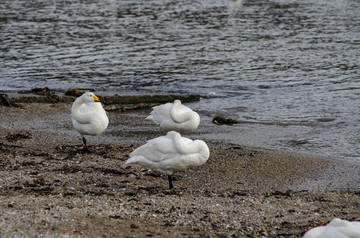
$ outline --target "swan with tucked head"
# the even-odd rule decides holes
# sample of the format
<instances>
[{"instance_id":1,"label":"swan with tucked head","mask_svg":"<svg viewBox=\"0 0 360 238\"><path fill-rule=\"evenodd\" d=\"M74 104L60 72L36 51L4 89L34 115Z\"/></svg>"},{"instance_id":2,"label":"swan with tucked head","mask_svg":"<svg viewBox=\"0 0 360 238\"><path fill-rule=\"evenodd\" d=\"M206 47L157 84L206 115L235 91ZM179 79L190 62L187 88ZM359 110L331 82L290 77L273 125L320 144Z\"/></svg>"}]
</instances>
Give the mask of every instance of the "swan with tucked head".
<instances>
[{"instance_id":1,"label":"swan with tucked head","mask_svg":"<svg viewBox=\"0 0 360 238\"><path fill-rule=\"evenodd\" d=\"M210 154L209 149L205 142L200 140L193 140L183 137L178 133L174 131L169 131L166 136L158 137L148 141L146 144L138 148L131 153L129 159L124 163L127 164L134 163L149 168L154 171L158 171L167 175L168 175L169 187L171 190L173 187L171 174L176 171L181 171L191 167L202 166L208 159Z\"/></svg>"},{"instance_id":2,"label":"swan with tucked head","mask_svg":"<svg viewBox=\"0 0 360 238\"><path fill-rule=\"evenodd\" d=\"M326 226L322 226L316 227L311 229L305 233L304 238L360 238L360 222L355 221L351 222L337 218L335 218Z\"/></svg>"},{"instance_id":3,"label":"swan with tucked head","mask_svg":"<svg viewBox=\"0 0 360 238\"><path fill-rule=\"evenodd\" d=\"M146 120L150 120L155 122L155 123L160 125L160 129L165 132L171 131L184 132L190 132L195 130L199 126L200 122L200 116L195 112L189 108L183 105L180 100L176 100L172 103L168 103L161 105L153 107L152 110L151 115L146 118Z\"/></svg>"},{"instance_id":4,"label":"swan with tucked head","mask_svg":"<svg viewBox=\"0 0 360 238\"><path fill-rule=\"evenodd\" d=\"M98 97L94 95L94 94L90 92L86 92L81 96L76 99L73 104L71 109L72 121L74 127L80 134L82 138L84 144L84 148L88 153L92 153L87 146L86 142L85 135L97 136L103 132L108 126L109 120L105 111Z\"/></svg>"}]
</instances>

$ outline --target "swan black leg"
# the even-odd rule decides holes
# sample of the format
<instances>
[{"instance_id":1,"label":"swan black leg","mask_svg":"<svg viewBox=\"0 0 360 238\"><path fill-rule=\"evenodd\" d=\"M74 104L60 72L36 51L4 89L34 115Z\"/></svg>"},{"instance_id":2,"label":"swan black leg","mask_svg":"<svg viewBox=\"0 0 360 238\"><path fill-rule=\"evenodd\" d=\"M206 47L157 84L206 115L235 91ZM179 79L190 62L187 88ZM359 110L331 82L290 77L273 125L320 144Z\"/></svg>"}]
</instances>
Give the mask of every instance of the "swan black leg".
<instances>
[{"instance_id":1,"label":"swan black leg","mask_svg":"<svg viewBox=\"0 0 360 238\"><path fill-rule=\"evenodd\" d=\"M174 188L173 184L172 183L172 179L171 175L168 175L169 187L170 190Z\"/></svg>"},{"instance_id":2,"label":"swan black leg","mask_svg":"<svg viewBox=\"0 0 360 238\"><path fill-rule=\"evenodd\" d=\"M94 152L89 149L87 145L87 143L85 137L82 137L83 142L84 144L84 146L83 150L89 154L102 155L105 153L98 152Z\"/></svg>"},{"instance_id":3,"label":"swan black leg","mask_svg":"<svg viewBox=\"0 0 360 238\"><path fill-rule=\"evenodd\" d=\"M90 154L93 153L92 150L91 152L87 145L87 143L85 137L82 137L83 142L84 146L84 151L85 151Z\"/></svg>"}]
</instances>

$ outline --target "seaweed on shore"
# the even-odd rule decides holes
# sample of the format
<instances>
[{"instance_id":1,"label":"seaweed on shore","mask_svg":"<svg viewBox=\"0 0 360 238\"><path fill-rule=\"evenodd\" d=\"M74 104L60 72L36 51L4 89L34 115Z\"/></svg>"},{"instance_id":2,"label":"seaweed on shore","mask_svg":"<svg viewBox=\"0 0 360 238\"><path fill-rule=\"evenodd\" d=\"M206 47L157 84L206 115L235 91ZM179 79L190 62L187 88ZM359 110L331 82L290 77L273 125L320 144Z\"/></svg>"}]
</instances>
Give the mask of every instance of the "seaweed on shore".
<instances>
[{"instance_id":1,"label":"seaweed on shore","mask_svg":"<svg viewBox=\"0 0 360 238\"><path fill-rule=\"evenodd\" d=\"M52 94L53 92L47 87L43 87L45 88L33 88L29 90L18 90L17 92L21 94L30 94L43 95L47 95L45 96Z\"/></svg>"},{"instance_id":2,"label":"seaweed on shore","mask_svg":"<svg viewBox=\"0 0 360 238\"><path fill-rule=\"evenodd\" d=\"M34 94L39 95L46 96L52 99L59 100L59 96L56 95L54 91L51 90L47 87L43 87L45 88L33 88L29 90L18 90L17 92L20 94Z\"/></svg>"},{"instance_id":3,"label":"seaweed on shore","mask_svg":"<svg viewBox=\"0 0 360 238\"><path fill-rule=\"evenodd\" d=\"M69 88L65 91L65 95L69 96L73 96L78 97L85 93L84 91L80 91L83 89L79 88Z\"/></svg>"},{"instance_id":4,"label":"seaweed on shore","mask_svg":"<svg viewBox=\"0 0 360 238\"><path fill-rule=\"evenodd\" d=\"M31 139L31 134L29 133L25 134L19 133L15 133L17 134L8 134L6 137L7 141L11 142L16 141L23 139Z\"/></svg>"},{"instance_id":5,"label":"seaweed on shore","mask_svg":"<svg viewBox=\"0 0 360 238\"><path fill-rule=\"evenodd\" d=\"M2 105L8 107L17 107L19 106L15 104L11 102L10 102L9 98L7 94L0 94L0 105Z\"/></svg>"},{"instance_id":6,"label":"seaweed on shore","mask_svg":"<svg viewBox=\"0 0 360 238\"><path fill-rule=\"evenodd\" d=\"M225 124L230 125L238 123L236 120L230 118L226 118L219 116L215 116L212 121L215 124Z\"/></svg>"}]
</instances>

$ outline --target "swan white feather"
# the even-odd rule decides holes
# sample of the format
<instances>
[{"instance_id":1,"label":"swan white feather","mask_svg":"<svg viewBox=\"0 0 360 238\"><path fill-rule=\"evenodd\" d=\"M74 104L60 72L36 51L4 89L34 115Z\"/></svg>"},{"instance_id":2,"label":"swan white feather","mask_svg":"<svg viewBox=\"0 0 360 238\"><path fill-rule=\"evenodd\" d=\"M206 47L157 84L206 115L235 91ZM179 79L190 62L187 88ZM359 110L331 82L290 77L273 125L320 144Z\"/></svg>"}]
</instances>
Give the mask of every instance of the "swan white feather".
<instances>
[{"instance_id":1,"label":"swan white feather","mask_svg":"<svg viewBox=\"0 0 360 238\"><path fill-rule=\"evenodd\" d=\"M152 108L151 115L146 118L146 120L150 120L160 125L160 129L165 132L171 131L184 132L190 132L195 130L199 126L200 122L200 116L195 112L189 108L183 105L180 100L176 100L172 103L167 103L162 105L156 106Z\"/></svg>"},{"instance_id":2,"label":"swan white feather","mask_svg":"<svg viewBox=\"0 0 360 238\"><path fill-rule=\"evenodd\" d=\"M105 110L100 102L99 98L90 92L86 92L75 100L72 106L71 112L72 118L72 122L74 127L81 135L83 139L86 148L86 141L84 137L86 135L97 136L103 132L107 128L109 121Z\"/></svg>"},{"instance_id":3,"label":"swan white feather","mask_svg":"<svg viewBox=\"0 0 360 238\"><path fill-rule=\"evenodd\" d=\"M209 149L205 142L200 140L192 140L181 136L178 132L171 131L165 136L158 137L148 141L146 144L138 148L131 153L129 159L124 163L126 164L135 163L152 170L161 172L170 176L176 171L181 171L191 167L202 166L208 159L210 154ZM171 177L169 177L169 182L170 188L172 188Z\"/></svg>"},{"instance_id":4,"label":"swan white feather","mask_svg":"<svg viewBox=\"0 0 360 238\"><path fill-rule=\"evenodd\" d=\"M304 238L360 238L360 222L355 221L351 222L346 220L343 220L338 218L334 218L327 226L322 226L316 227L311 229L305 233Z\"/></svg>"}]
</instances>

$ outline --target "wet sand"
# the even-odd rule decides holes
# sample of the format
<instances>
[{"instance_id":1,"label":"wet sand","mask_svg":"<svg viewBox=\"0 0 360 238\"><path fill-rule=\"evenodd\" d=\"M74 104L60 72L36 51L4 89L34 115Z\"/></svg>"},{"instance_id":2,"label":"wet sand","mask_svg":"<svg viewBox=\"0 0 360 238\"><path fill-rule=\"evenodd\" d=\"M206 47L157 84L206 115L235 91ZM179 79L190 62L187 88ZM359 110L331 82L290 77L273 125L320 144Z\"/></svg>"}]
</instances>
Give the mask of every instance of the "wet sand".
<instances>
[{"instance_id":1,"label":"wet sand","mask_svg":"<svg viewBox=\"0 0 360 238\"><path fill-rule=\"evenodd\" d=\"M0 107L0 204L2 212L0 216L0 236L55 237L63 236L76 237L278 237L299 237L311 227L327 223L334 217L351 220L360 219L360 165L342 162L337 160L285 153L245 148L241 146L213 140L220 127L212 124L207 115L200 115L204 120L196 132L185 136L206 141L210 148L210 158L204 166L175 174L174 190L169 191L167 180L161 174L155 173L136 165L123 166L130 152L150 139L161 135L156 126L143 120L150 111L146 109L123 112L109 112L110 126L100 137L88 137L90 149L104 153L100 155L84 154L81 149L81 139L71 126L70 105L62 103L53 104L24 103L21 108Z\"/></svg>"}]
</instances>

